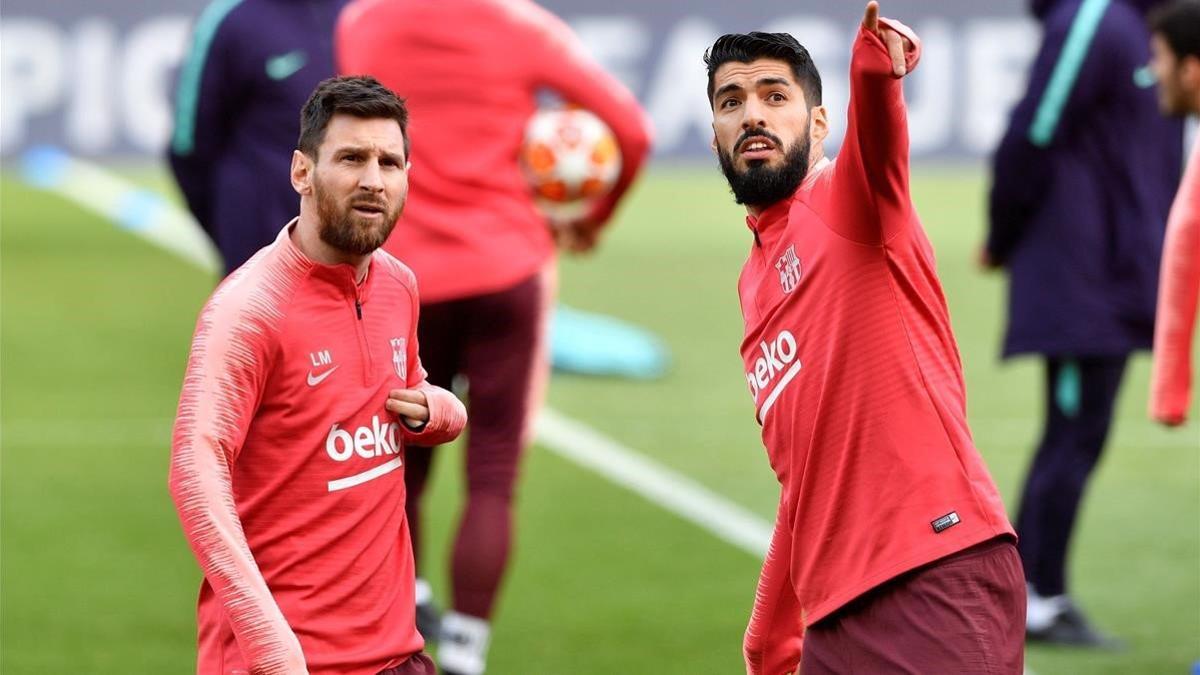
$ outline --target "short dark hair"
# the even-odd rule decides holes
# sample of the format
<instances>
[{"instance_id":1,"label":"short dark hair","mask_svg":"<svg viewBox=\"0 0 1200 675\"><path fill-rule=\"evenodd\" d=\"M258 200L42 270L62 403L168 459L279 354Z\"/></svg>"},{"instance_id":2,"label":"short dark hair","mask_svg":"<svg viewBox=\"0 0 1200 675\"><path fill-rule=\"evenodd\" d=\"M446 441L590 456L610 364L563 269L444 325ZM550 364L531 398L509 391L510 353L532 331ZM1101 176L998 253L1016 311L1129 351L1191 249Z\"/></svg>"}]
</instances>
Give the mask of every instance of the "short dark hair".
<instances>
[{"instance_id":1,"label":"short dark hair","mask_svg":"<svg viewBox=\"0 0 1200 675\"><path fill-rule=\"evenodd\" d=\"M720 66L729 62L749 63L757 59L768 58L781 60L790 65L796 79L804 94L808 106L821 105L822 88L820 75L807 49L788 33L769 33L756 31L745 34L727 34L722 36L705 52L704 61L707 67L708 81L708 100L712 106L715 85L714 74Z\"/></svg>"},{"instance_id":2,"label":"short dark hair","mask_svg":"<svg viewBox=\"0 0 1200 675\"><path fill-rule=\"evenodd\" d=\"M1160 34L1179 60L1191 55L1200 58L1200 0L1178 0L1177 1L1158 8L1151 14L1149 22L1152 33Z\"/></svg>"},{"instance_id":3,"label":"short dark hair","mask_svg":"<svg viewBox=\"0 0 1200 675\"><path fill-rule=\"evenodd\" d=\"M300 151L315 159L330 121L336 114L344 114L366 119L393 119L399 124L404 140L405 157L408 157L410 142L407 134L408 112L404 100L371 76L343 76L326 79L318 85L303 107L301 114L298 147Z\"/></svg>"}]
</instances>

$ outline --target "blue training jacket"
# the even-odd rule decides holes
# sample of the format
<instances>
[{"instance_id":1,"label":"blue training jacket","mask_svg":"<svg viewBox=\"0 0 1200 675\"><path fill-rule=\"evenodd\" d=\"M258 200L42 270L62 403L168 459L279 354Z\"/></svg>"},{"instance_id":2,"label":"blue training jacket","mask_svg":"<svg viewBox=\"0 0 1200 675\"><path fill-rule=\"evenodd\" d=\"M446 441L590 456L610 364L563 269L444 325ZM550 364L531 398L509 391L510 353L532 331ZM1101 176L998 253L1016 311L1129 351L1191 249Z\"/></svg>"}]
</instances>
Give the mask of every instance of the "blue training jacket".
<instances>
[{"instance_id":1,"label":"blue training jacket","mask_svg":"<svg viewBox=\"0 0 1200 675\"><path fill-rule=\"evenodd\" d=\"M180 70L175 113L175 125L168 152L169 163L191 212L221 250L227 272L237 268L260 248L273 241L280 228L299 212L299 197L290 184L290 161L298 140L300 110L319 82L334 75L333 30L338 14L348 0L215 0L201 13L194 26L192 47Z\"/></svg>"},{"instance_id":2,"label":"blue training jacket","mask_svg":"<svg viewBox=\"0 0 1200 675\"><path fill-rule=\"evenodd\" d=\"M1144 15L1155 0L1033 0L1032 11L1044 26L1043 42L1033 65L1026 93L1013 112L1009 127L995 154L987 251L1009 271L1008 326L1003 349L1005 357L1028 352L1061 357L1119 355L1151 347L1159 265L1167 214L1180 178L1182 163L1182 123L1159 115L1153 79L1148 70L1150 36Z\"/></svg>"}]
</instances>

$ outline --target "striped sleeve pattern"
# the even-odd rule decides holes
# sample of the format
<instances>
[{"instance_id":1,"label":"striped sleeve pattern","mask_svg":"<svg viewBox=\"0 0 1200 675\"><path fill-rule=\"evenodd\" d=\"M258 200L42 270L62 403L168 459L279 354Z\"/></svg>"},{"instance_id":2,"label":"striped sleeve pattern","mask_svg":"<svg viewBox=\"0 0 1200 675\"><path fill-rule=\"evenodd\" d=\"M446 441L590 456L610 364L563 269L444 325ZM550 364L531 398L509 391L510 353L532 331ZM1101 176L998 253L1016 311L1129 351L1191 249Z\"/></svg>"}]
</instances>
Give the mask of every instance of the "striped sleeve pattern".
<instances>
[{"instance_id":1,"label":"striped sleeve pattern","mask_svg":"<svg viewBox=\"0 0 1200 675\"><path fill-rule=\"evenodd\" d=\"M304 657L298 641L275 602L255 562L241 526L233 495L231 472L253 420L274 356L275 337L283 318L282 308L304 272L279 261L292 252L277 246L265 250L217 289L198 320L174 427L169 487L188 541L207 579L224 609L251 672L266 674L305 672Z\"/></svg>"}]
</instances>

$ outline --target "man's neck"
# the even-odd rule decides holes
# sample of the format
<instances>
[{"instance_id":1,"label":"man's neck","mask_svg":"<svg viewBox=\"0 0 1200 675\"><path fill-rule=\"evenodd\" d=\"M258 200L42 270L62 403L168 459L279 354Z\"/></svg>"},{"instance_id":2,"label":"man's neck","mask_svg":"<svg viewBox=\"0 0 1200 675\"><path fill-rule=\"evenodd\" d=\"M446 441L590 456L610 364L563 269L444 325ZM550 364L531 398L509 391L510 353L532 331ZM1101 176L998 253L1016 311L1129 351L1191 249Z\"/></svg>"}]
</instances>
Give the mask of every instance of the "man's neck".
<instances>
[{"instance_id":1,"label":"man's neck","mask_svg":"<svg viewBox=\"0 0 1200 675\"><path fill-rule=\"evenodd\" d=\"M360 284L365 279L369 265L370 255L350 254L329 245L321 239L319 233L320 225L315 215L302 209L297 223L290 234L291 240L304 255L321 264L330 265L349 264L355 268L355 281Z\"/></svg>"}]
</instances>

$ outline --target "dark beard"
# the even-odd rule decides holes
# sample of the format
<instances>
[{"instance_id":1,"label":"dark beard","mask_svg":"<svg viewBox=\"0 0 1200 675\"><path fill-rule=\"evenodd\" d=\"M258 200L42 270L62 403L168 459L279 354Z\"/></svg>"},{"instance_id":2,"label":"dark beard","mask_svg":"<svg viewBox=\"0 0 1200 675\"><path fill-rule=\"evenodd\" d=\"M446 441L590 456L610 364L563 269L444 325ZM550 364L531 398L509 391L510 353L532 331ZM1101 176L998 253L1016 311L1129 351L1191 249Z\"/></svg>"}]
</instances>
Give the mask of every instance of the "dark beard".
<instances>
[{"instance_id":1,"label":"dark beard","mask_svg":"<svg viewBox=\"0 0 1200 675\"><path fill-rule=\"evenodd\" d=\"M362 195L349 199L344 208L340 207L335 197L322 187L321 181L317 178L314 182L314 190L320 222L319 236L322 241L338 250L351 255L368 255L383 245L392 231L403 209L403 202L389 211L386 200L382 197L374 198ZM352 209L357 205L371 205L381 208L386 216L377 224L356 214Z\"/></svg>"},{"instance_id":2,"label":"dark beard","mask_svg":"<svg viewBox=\"0 0 1200 675\"><path fill-rule=\"evenodd\" d=\"M765 160L755 160L746 171L739 173L734 166L733 157L723 149L717 148L720 167L729 184L736 203L763 208L791 196L806 177L809 165L810 147L809 135L805 133L785 154L783 165L778 168L771 168ZM734 148L740 147L745 139L760 135L767 138L782 148L782 142L772 134L760 130L745 134L734 144Z\"/></svg>"}]
</instances>

